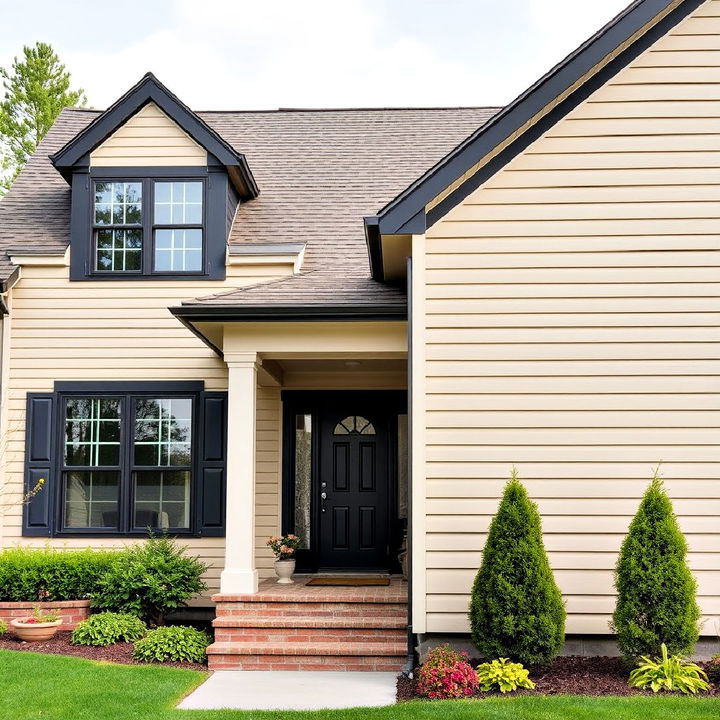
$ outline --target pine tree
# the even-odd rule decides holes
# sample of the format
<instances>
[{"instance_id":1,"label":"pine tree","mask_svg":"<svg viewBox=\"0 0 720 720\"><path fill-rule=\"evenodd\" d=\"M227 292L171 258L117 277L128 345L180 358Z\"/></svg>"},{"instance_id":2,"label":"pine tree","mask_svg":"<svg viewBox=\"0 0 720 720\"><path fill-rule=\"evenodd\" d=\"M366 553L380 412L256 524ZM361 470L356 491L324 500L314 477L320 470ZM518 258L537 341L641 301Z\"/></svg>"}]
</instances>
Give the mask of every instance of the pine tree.
<instances>
[{"instance_id":1,"label":"pine tree","mask_svg":"<svg viewBox=\"0 0 720 720\"><path fill-rule=\"evenodd\" d=\"M663 642L671 654L691 654L699 635L699 610L696 600L696 583L686 563L687 544L677 522L671 503L657 471L644 495L621 548L615 572L617 599L612 626L617 635L619 648L628 662L633 662L641 655L657 655Z\"/></svg>"},{"instance_id":2,"label":"pine tree","mask_svg":"<svg viewBox=\"0 0 720 720\"><path fill-rule=\"evenodd\" d=\"M0 67L0 76L3 80L4 98L0 103L0 143L2 147L2 170L3 176L0 180L0 195L8 189L19 171L48 131L63 108L69 106L85 105L86 100L83 90L70 90L71 79L69 74L50 45L45 43L37 43L34 47L23 46L23 59L14 58L11 71Z\"/></svg>"},{"instance_id":3,"label":"pine tree","mask_svg":"<svg viewBox=\"0 0 720 720\"><path fill-rule=\"evenodd\" d=\"M481 565L473 585L469 616L473 641L482 657L489 660L505 656L528 665L549 663L559 652L564 640L565 610L561 594L555 582L543 544L540 517L536 505L530 500L513 467L512 478L507 484L496 515L491 523Z\"/></svg>"}]
</instances>

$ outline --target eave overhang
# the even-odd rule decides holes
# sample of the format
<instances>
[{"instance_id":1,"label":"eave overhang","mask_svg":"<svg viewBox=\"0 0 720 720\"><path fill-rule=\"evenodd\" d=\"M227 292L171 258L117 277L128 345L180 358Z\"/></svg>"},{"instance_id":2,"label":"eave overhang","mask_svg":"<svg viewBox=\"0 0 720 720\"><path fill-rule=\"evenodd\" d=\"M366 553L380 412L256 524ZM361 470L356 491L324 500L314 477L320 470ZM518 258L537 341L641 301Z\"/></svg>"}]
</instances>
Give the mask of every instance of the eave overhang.
<instances>
[{"instance_id":1,"label":"eave overhang","mask_svg":"<svg viewBox=\"0 0 720 720\"><path fill-rule=\"evenodd\" d=\"M168 308L171 313L194 334L219 355L224 355L218 344L212 341L198 328L199 324L211 323L215 324L257 322L399 322L407 321L407 308L396 304L388 305L381 304L356 306L347 305L208 305L188 304Z\"/></svg>"},{"instance_id":2,"label":"eave overhang","mask_svg":"<svg viewBox=\"0 0 720 720\"><path fill-rule=\"evenodd\" d=\"M477 130L382 209L377 215L364 218L365 232L373 278L382 281L385 277L382 260L383 235L422 234L568 113L701 4L705 0L637 0Z\"/></svg>"}]
</instances>

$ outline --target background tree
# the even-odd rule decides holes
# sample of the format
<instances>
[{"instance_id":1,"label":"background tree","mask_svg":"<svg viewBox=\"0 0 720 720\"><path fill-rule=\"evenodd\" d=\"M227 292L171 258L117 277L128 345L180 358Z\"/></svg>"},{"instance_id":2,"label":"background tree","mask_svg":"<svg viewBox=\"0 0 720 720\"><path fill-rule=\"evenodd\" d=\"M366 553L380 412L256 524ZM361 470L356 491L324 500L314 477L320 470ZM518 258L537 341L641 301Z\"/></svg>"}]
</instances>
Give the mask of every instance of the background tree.
<instances>
[{"instance_id":1,"label":"background tree","mask_svg":"<svg viewBox=\"0 0 720 720\"><path fill-rule=\"evenodd\" d=\"M670 654L691 654L699 636L699 610L696 600L696 583L686 562L687 544L675 517L671 501L656 470L650 485L644 495L621 548L615 572L615 583L618 595L612 626L617 635L620 649L627 662L634 663L640 655L655 656L659 654L661 644L665 643Z\"/></svg>"},{"instance_id":2,"label":"background tree","mask_svg":"<svg viewBox=\"0 0 720 720\"><path fill-rule=\"evenodd\" d=\"M0 68L0 76L3 80L4 98L0 104L0 143L2 147L2 178L0 182L0 195L7 191L17 174L43 138L63 108L69 106L82 106L87 102L83 89L70 90L71 78L52 47L45 43L37 43L34 47L24 46L22 59L14 58L11 70Z\"/></svg>"},{"instance_id":3,"label":"background tree","mask_svg":"<svg viewBox=\"0 0 720 720\"><path fill-rule=\"evenodd\" d=\"M527 664L544 664L550 662L559 652L563 644L566 613L560 591L555 582L542 539L541 522L537 506L530 500L513 467L512 478L507 484L497 512L490 526L481 565L473 585L469 615L473 641L483 658L489 660L505 657Z\"/></svg>"}]
</instances>

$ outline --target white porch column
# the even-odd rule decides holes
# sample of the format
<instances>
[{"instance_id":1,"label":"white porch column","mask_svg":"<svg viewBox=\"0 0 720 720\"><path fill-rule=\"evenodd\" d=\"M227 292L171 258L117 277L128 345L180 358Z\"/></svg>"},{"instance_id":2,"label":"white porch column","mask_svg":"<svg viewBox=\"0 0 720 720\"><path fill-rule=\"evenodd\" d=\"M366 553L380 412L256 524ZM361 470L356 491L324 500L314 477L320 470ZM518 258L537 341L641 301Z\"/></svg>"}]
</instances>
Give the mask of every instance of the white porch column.
<instances>
[{"instance_id":1,"label":"white porch column","mask_svg":"<svg viewBox=\"0 0 720 720\"><path fill-rule=\"evenodd\" d=\"M227 478L225 565L220 577L220 592L224 594L244 594L258 592L258 574L255 568L255 467L256 419L257 354L252 352L226 353L225 359L228 367Z\"/></svg>"}]
</instances>

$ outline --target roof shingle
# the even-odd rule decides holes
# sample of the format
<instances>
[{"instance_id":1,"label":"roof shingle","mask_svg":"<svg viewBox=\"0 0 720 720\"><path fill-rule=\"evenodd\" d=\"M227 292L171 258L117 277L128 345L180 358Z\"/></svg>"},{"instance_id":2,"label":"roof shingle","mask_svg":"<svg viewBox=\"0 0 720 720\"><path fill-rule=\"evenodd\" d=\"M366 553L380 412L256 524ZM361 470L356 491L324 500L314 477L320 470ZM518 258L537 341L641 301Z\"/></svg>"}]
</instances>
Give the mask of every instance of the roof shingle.
<instances>
[{"instance_id":1,"label":"roof shingle","mask_svg":"<svg viewBox=\"0 0 720 720\"><path fill-rule=\"evenodd\" d=\"M401 292L370 280L362 217L374 213L495 113L498 108L453 108L443 109L305 110L254 112L202 112L197 114L238 151L245 154L260 188L260 197L239 206L230 235L229 244L276 243L306 243L303 274L285 281L222 294L223 302L251 303L296 301L327 302L326 298L380 302L401 296ZM48 155L58 150L98 115L97 111L65 109L0 204L0 279L6 279L12 271L6 249L22 247L49 252L63 252L69 240L70 188L51 164Z\"/></svg>"}]
</instances>

